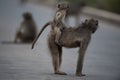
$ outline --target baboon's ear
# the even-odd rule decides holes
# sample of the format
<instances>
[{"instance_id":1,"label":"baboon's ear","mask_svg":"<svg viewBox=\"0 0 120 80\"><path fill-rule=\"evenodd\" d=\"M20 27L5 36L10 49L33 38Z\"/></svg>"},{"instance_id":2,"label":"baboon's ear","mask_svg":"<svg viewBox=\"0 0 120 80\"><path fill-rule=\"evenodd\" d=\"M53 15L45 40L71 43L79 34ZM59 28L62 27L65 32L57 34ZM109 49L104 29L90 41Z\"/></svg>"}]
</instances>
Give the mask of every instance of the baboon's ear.
<instances>
[{"instance_id":1,"label":"baboon's ear","mask_svg":"<svg viewBox=\"0 0 120 80\"><path fill-rule=\"evenodd\" d=\"M96 24L97 26L99 22L97 21L99 20L96 20Z\"/></svg>"},{"instance_id":2,"label":"baboon's ear","mask_svg":"<svg viewBox=\"0 0 120 80\"><path fill-rule=\"evenodd\" d=\"M69 3L67 3L67 9L71 8L70 7Z\"/></svg>"},{"instance_id":3,"label":"baboon's ear","mask_svg":"<svg viewBox=\"0 0 120 80\"><path fill-rule=\"evenodd\" d=\"M86 20L85 18L85 23L88 22L87 18Z\"/></svg>"},{"instance_id":4,"label":"baboon's ear","mask_svg":"<svg viewBox=\"0 0 120 80\"><path fill-rule=\"evenodd\" d=\"M60 8L60 4L58 4L58 8Z\"/></svg>"}]
</instances>

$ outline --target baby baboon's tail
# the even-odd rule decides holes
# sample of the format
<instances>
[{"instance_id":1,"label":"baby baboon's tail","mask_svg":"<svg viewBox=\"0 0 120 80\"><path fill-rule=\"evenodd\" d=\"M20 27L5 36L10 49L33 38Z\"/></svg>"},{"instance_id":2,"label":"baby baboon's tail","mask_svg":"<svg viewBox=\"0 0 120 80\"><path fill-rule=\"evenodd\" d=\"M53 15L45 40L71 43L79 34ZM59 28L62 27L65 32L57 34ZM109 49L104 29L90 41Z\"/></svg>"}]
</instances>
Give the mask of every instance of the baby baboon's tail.
<instances>
[{"instance_id":1,"label":"baby baboon's tail","mask_svg":"<svg viewBox=\"0 0 120 80\"><path fill-rule=\"evenodd\" d=\"M41 30L37 36L34 40L32 44L32 48L30 49L33 49L36 42L39 37L45 28L49 25L51 25L52 22L50 22L52 21L48 22L43 26Z\"/></svg>"}]
</instances>

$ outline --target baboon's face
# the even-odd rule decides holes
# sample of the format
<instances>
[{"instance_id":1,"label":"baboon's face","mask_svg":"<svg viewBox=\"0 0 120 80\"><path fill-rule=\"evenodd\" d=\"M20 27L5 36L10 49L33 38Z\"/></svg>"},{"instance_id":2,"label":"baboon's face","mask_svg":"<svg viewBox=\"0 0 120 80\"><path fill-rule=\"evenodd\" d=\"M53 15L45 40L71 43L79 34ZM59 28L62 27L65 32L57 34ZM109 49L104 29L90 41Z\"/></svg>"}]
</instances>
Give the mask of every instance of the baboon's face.
<instances>
[{"instance_id":1,"label":"baboon's face","mask_svg":"<svg viewBox=\"0 0 120 80\"><path fill-rule=\"evenodd\" d=\"M85 21L85 22L88 26L89 24L89 28L92 32L93 33L97 30L98 26L98 20L92 19L88 20Z\"/></svg>"},{"instance_id":2,"label":"baboon's face","mask_svg":"<svg viewBox=\"0 0 120 80\"><path fill-rule=\"evenodd\" d=\"M55 16L55 19L58 21L63 21L64 22L66 14L67 9L68 11L69 5L67 2L61 2L63 3L59 3L58 6L58 10Z\"/></svg>"},{"instance_id":3,"label":"baboon's face","mask_svg":"<svg viewBox=\"0 0 120 80\"><path fill-rule=\"evenodd\" d=\"M61 9L63 10L60 10L56 13L55 18L57 21L63 21L65 19L66 13L66 9Z\"/></svg>"}]
</instances>

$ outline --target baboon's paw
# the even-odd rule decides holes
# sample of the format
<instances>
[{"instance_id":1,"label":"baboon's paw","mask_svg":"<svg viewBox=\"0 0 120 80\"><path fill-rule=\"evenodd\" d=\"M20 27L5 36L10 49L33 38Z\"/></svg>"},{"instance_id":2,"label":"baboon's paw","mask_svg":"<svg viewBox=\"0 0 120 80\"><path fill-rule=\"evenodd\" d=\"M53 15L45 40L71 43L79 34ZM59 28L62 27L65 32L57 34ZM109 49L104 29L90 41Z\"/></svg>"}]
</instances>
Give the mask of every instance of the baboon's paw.
<instances>
[{"instance_id":1,"label":"baboon's paw","mask_svg":"<svg viewBox=\"0 0 120 80\"><path fill-rule=\"evenodd\" d=\"M55 72L55 74L60 75L67 75L67 73L63 72Z\"/></svg>"},{"instance_id":2,"label":"baboon's paw","mask_svg":"<svg viewBox=\"0 0 120 80\"><path fill-rule=\"evenodd\" d=\"M84 74L76 74L76 76L82 77L83 76L87 76Z\"/></svg>"}]
</instances>

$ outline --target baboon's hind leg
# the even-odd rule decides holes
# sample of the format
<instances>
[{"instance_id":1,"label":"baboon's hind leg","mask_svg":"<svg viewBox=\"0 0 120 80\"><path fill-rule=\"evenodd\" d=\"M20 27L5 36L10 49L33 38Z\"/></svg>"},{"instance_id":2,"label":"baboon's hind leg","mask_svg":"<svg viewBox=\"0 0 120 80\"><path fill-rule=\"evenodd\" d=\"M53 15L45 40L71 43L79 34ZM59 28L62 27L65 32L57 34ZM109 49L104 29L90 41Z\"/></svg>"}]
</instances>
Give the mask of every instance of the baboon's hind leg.
<instances>
[{"instance_id":1,"label":"baboon's hind leg","mask_svg":"<svg viewBox=\"0 0 120 80\"><path fill-rule=\"evenodd\" d=\"M50 51L53 63L54 71L55 74L62 75L66 75L66 73L61 71L60 71L61 57L59 57L63 55L58 53L60 52L58 51L61 51L59 47L58 49L58 45L55 44L55 40L54 40L49 37L48 42L48 47Z\"/></svg>"}]
</instances>

